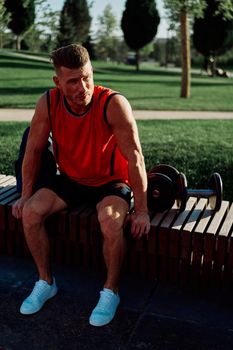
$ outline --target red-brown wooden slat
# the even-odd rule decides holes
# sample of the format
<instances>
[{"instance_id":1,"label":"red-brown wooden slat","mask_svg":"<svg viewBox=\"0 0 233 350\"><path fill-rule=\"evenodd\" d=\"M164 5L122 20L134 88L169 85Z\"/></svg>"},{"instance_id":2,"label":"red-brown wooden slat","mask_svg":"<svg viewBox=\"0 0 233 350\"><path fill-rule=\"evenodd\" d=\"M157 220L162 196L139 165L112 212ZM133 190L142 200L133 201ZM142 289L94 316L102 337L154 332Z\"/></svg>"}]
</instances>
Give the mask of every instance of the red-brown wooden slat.
<instances>
[{"instance_id":1,"label":"red-brown wooden slat","mask_svg":"<svg viewBox=\"0 0 233 350\"><path fill-rule=\"evenodd\" d=\"M191 280L192 285L197 287L200 283L201 269L201 263L203 254L204 244L203 232L199 232L195 229L193 229L192 232L192 256L190 282ZM206 224L207 218L205 215L208 213L210 219L211 215L211 211L207 209L206 210L207 203L207 199L203 198L201 198L198 203L198 204L195 209L195 210L199 210L200 214L197 220L196 225L199 227L198 230L203 230L204 228L204 223ZM202 220L204 216L204 222Z\"/></svg>"},{"instance_id":2,"label":"red-brown wooden slat","mask_svg":"<svg viewBox=\"0 0 233 350\"><path fill-rule=\"evenodd\" d=\"M179 277L181 285L187 285L189 281L190 273L190 269L192 253L192 232L195 226L197 221L201 215L203 210L203 204L202 202L198 202L195 207L181 231L181 247L179 273ZM194 198L190 197L189 199L195 204L198 198Z\"/></svg>"},{"instance_id":3,"label":"red-brown wooden slat","mask_svg":"<svg viewBox=\"0 0 233 350\"><path fill-rule=\"evenodd\" d=\"M228 270L229 275L228 276L227 285L231 287L233 286L233 229L229 238L228 243L228 264L229 272Z\"/></svg>"},{"instance_id":4,"label":"red-brown wooden slat","mask_svg":"<svg viewBox=\"0 0 233 350\"><path fill-rule=\"evenodd\" d=\"M229 202L227 201L222 201L221 207L219 211L215 213L212 217L204 238L204 253L203 257L202 274L202 283L207 286L210 285L213 279L212 272L212 267L214 259L215 247L215 242L216 236L220 226L221 226L223 219L229 207Z\"/></svg>"},{"instance_id":5,"label":"red-brown wooden slat","mask_svg":"<svg viewBox=\"0 0 233 350\"><path fill-rule=\"evenodd\" d=\"M230 232L233 222L233 206L232 204L223 222L219 232L216 236L215 253L215 259L213 269L214 267L214 274L216 283L219 285L222 283L223 275L224 275L223 270L227 276L228 272L227 258L228 250L228 237L230 236Z\"/></svg>"},{"instance_id":6,"label":"red-brown wooden slat","mask_svg":"<svg viewBox=\"0 0 233 350\"><path fill-rule=\"evenodd\" d=\"M58 229L58 233L60 237L65 239L69 239L69 235L68 220L68 210L61 210L63 211L59 212L58 219L58 225L57 223Z\"/></svg>"},{"instance_id":7,"label":"red-brown wooden slat","mask_svg":"<svg viewBox=\"0 0 233 350\"><path fill-rule=\"evenodd\" d=\"M211 220L213 214L213 210L209 207L211 206L209 204L205 209L195 228L193 232L192 243L193 255L191 275L191 280L194 285L199 285L201 281L202 273L202 263L204 252L204 243L205 233L208 225ZM204 205L206 205L207 199L200 199L200 201L203 201Z\"/></svg>"},{"instance_id":8,"label":"red-brown wooden slat","mask_svg":"<svg viewBox=\"0 0 233 350\"><path fill-rule=\"evenodd\" d=\"M88 205L81 205L79 206L70 212L69 217L69 239L74 242L78 242L79 240L79 217L81 213L87 206Z\"/></svg>"},{"instance_id":9,"label":"red-brown wooden slat","mask_svg":"<svg viewBox=\"0 0 233 350\"><path fill-rule=\"evenodd\" d=\"M96 211L91 215L90 220L90 247L91 253L92 265L94 269L100 269L103 263L102 252L102 235L100 230L100 226L98 220Z\"/></svg>"},{"instance_id":10,"label":"red-brown wooden slat","mask_svg":"<svg viewBox=\"0 0 233 350\"><path fill-rule=\"evenodd\" d=\"M180 213L176 220L173 224L170 231L169 248L169 278L171 282L175 283L178 279L179 266L180 256L180 235L182 228L187 220L195 203L195 199L192 199L187 202L185 211L181 213Z\"/></svg>"},{"instance_id":11,"label":"red-brown wooden slat","mask_svg":"<svg viewBox=\"0 0 233 350\"><path fill-rule=\"evenodd\" d=\"M159 279L163 281L166 281L168 277L168 265L169 243L169 239L170 229L173 223L176 219L178 215L177 207L175 203L171 210L168 211L166 215L163 219L160 225L158 232L158 246L159 268Z\"/></svg>"},{"instance_id":12,"label":"red-brown wooden slat","mask_svg":"<svg viewBox=\"0 0 233 350\"><path fill-rule=\"evenodd\" d=\"M148 278L151 280L158 278L158 230L161 223L166 214L166 212L162 212L164 213L156 213L152 219L151 220L150 231L148 235Z\"/></svg>"},{"instance_id":13,"label":"red-brown wooden slat","mask_svg":"<svg viewBox=\"0 0 233 350\"><path fill-rule=\"evenodd\" d=\"M79 231L80 229L79 238L79 243L81 244L83 251L83 265L86 269L86 267L90 267L91 263L91 252L90 235L91 237L90 228L90 222L91 216L95 210L95 208L91 207L89 207L83 211L80 215L80 226Z\"/></svg>"},{"instance_id":14,"label":"red-brown wooden slat","mask_svg":"<svg viewBox=\"0 0 233 350\"><path fill-rule=\"evenodd\" d=\"M4 206L0 206L0 254L5 254L6 252L6 215L5 208Z\"/></svg>"},{"instance_id":15,"label":"red-brown wooden slat","mask_svg":"<svg viewBox=\"0 0 233 350\"><path fill-rule=\"evenodd\" d=\"M80 227L79 228L79 242L85 243L89 243L90 241L90 218L93 213L95 210L95 208L91 207L87 207L85 210L80 213L79 218L79 223Z\"/></svg>"}]
</instances>

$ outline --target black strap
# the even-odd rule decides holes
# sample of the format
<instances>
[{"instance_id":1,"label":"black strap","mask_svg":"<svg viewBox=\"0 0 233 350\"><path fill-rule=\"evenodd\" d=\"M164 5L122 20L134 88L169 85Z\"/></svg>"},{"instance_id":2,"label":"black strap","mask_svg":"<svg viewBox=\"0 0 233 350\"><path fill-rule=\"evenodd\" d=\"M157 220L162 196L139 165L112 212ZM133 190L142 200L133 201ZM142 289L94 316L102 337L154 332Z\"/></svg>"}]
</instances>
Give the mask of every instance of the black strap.
<instances>
[{"instance_id":1,"label":"black strap","mask_svg":"<svg viewBox=\"0 0 233 350\"><path fill-rule=\"evenodd\" d=\"M104 119L107 125L110 127L110 125L107 119L107 107L112 97L116 95L121 95L120 93L116 92L108 96L105 102L104 109Z\"/></svg>"}]
</instances>

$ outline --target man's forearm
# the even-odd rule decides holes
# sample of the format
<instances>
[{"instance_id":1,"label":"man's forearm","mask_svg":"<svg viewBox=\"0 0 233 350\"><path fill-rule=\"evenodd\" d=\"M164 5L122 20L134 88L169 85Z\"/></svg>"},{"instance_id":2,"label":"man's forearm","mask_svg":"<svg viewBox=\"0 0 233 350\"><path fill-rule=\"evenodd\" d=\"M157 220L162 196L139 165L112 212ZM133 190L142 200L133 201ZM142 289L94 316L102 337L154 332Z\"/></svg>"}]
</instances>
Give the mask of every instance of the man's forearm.
<instances>
[{"instance_id":1,"label":"man's forearm","mask_svg":"<svg viewBox=\"0 0 233 350\"><path fill-rule=\"evenodd\" d=\"M32 196L33 192L33 187L36 181L39 171L41 158L41 154L42 153L34 151L36 152L31 152L29 156L29 154L25 154L25 156L22 167L22 197L26 197L28 198Z\"/></svg>"},{"instance_id":2,"label":"man's forearm","mask_svg":"<svg viewBox=\"0 0 233 350\"><path fill-rule=\"evenodd\" d=\"M130 184L134 195L134 203L135 211L142 212L148 212L147 201L147 178L143 156L139 153L136 153L132 159L129 159L128 167Z\"/></svg>"}]
</instances>

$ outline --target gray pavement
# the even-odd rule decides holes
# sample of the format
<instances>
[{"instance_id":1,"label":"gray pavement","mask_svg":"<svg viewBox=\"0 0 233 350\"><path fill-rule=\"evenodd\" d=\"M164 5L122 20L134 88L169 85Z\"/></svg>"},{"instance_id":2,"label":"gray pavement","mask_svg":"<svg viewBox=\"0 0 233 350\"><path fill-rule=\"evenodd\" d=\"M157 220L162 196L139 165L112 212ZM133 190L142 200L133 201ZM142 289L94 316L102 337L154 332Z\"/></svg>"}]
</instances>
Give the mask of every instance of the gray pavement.
<instances>
[{"instance_id":1,"label":"gray pavement","mask_svg":"<svg viewBox=\"0 0 233 350\"><path fill-rule=\"evenodd\" d=\"M141 120L166 119L233 119L233 112L222 112L200 111L152 111L134 110L134 115L137 120ZM0 109L0 121L30 121L34 113L34 109Z\"/></svg>"},{"instance_id":2,"label":"gray pavement","mask_svg":"<svg viewBox=\"0 0 233 350\"><path fill-rule=\"evenodd\" d=\"M156 281L150 282L131 276L123 276L121 286L121 302L115 318L108 326L96 328L89 325L88 320L91 311L98 299L98 294L104 280L103 274L95 271L86 271L81 268L54 264L54 271L59 289L58 295L48 302L40 312L31 316L24 316L19 313L19 307L22 301L29 293L37 277L36 269L32 261L14 257L0 256L0 350L92 350L145 350L233 350L233 302L231 296L222 292L185 290L171 285L166 285Z\"/></svg>"}]
</instances>

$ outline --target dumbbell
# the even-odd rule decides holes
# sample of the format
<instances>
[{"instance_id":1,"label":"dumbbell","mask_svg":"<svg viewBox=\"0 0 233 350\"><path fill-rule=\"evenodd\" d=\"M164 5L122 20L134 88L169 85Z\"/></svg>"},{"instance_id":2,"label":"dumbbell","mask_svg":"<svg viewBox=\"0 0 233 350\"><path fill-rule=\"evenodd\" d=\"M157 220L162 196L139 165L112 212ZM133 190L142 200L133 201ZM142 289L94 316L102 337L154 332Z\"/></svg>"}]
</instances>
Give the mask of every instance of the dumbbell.
<instances>
[{"instance_id":1,"label":"dumbbell","mask_svg":"<svg viewBox=\"0 0 233 350\"><path fill-rule=\"evenodd\" d=\"M187 181L185 175L181 173L175 168L166 164L159 164L150 170L147 175L148 177L148 186L147 195L148 207L150 211L156 211L161 212L171 208L176 200L177 206L180 212L185 210L187 200L189 196L209 198L210 208L216 211L220 209L222 200L223 188L221 177L218 173L214 173L211 177L210 182L210 189L196 189L192 190L187 188Z\"/></svg>"},{"instance_id":2,"label":"dumbbell","mask_svg":"<svg viewBox=\"0 0 233 350\"><path fill-rule=\"evenodd\" d=\"M158 212L162 212L171 208L176 200L177 186L177 181L179 173L175 168L169 165L163 164L159 164L150 170L147 174L148 181L147 198L148 207L149 211L153 212L154 211Z\"/></svg>"},{"instance_id":3,"label":"dumbbell","mask_svg":"<svg viewBox=\"0 0 233 350\"><path fill-rule=\"evenodd\" d=\"M179 211L181 212L185 210L186 204L188 197L208 198L209 200L210 208L215 211L219 210L221 206L223 194L223 186L221 177L219 173L213 173L210 178L209 185L209 189L187 189L187 183L186 176L182 173L178 174L177 193L176 198Z\"/></svg>"}]
</instances>

